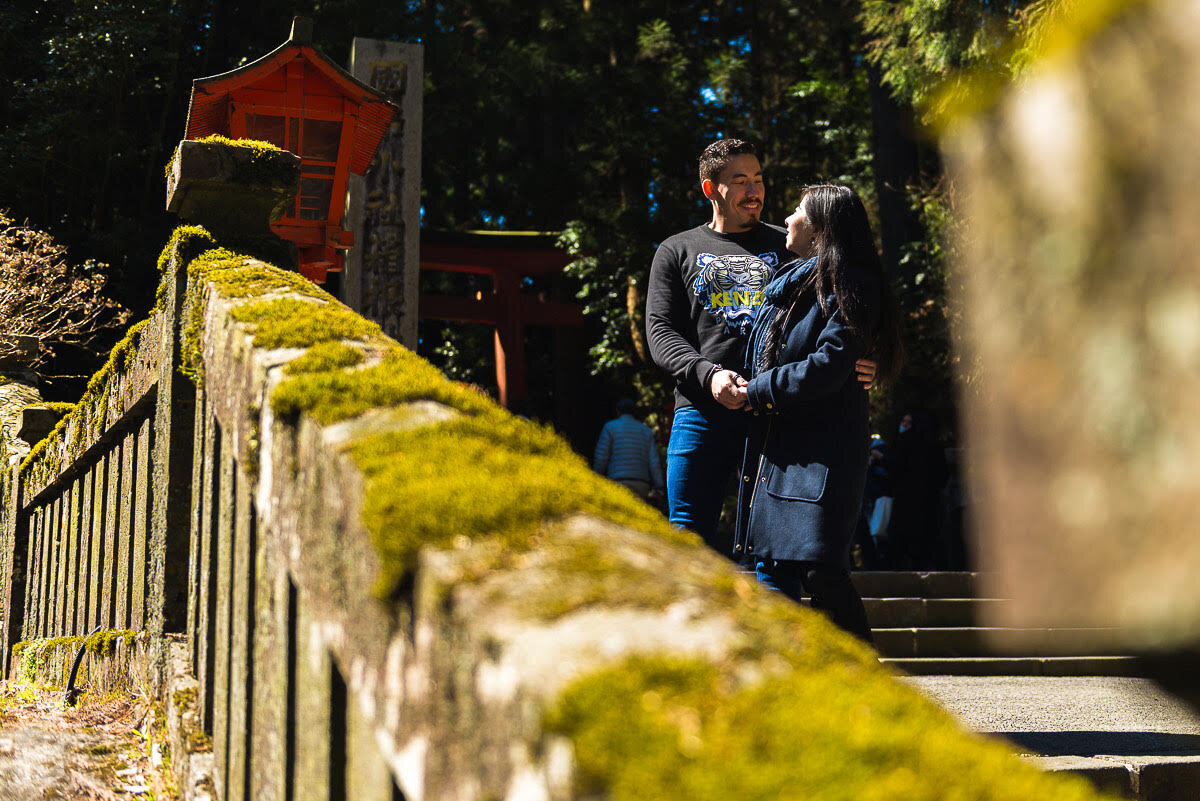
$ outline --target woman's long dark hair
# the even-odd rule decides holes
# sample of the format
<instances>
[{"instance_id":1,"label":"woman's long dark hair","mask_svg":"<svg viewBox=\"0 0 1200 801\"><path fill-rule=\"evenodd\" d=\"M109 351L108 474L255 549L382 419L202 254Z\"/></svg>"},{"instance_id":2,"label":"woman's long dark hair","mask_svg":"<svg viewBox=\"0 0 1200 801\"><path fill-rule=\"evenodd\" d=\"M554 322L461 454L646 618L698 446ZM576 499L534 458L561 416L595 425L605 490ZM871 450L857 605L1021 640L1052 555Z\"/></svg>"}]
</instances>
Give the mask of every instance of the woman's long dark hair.
<instances>
[{"instance_id":1,"label":"woman's long dark hair","mask_svg":"<svg viewBox=\"0 0 1200 801\"><path fill-rule=\"evenodd\" d=\"M832 184L819 184L804 187L801 196L808 222L814 229L813 254L816 258L816 267L806 286L815 290L822 313L827 317L835 313L828 300L830 294L849 325L868 345L867 357L877 363L877 382L886 384L898 374L903 358L903 350L899 330L899 313L894 293L877 251L865 208L856 193L847 186ZM878 325L871 331L861 295L864 277L873 278L878 283L880 304Z\"/></svg>"}]
</instances>

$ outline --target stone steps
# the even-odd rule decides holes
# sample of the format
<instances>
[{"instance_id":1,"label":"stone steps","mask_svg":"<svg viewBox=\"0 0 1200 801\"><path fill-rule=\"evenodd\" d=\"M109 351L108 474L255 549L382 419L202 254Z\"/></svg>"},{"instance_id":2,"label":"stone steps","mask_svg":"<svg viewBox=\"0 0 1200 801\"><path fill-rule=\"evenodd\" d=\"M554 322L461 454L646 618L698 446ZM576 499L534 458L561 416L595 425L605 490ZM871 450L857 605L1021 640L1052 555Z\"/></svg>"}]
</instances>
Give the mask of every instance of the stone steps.
<instances>
[{"instance_id":1,"label":"stone steps","mask_svg":"<svg viewBox=\"0 0 1200 801\"><path fill-rule=\"evenodd\" d=\"M863 599L868 617L873 626L881 628L936 627L979 625L983 613L987 607L1002 605L1005 601L997 599L951 598L887 597L869 598Z\"/></svg>"},{"instance_id":2,"label":"stone steps","mask_svg":"<svg viewBox=\"0 0 1200 801\"><path fill-rule=\"evenodd\" d=\"M1112 636L1113 629L1071 628L1018 628L941 626L943 627L873 628L876 649L886 658L912 658L933 657L944 658L1094 656L1113 655L1118 650L1108 642Z\"/></svg>"},{"instance_id":3,"label":"stone steps","mask_svg":"<svg viewBox=\"0 0 1200 801\"><path fill-rule=\"evenodd\" d=\"M853 572L852 578L863 599L881 661L911 675L1022 676L1137 676L1137 661L1120 653L1113 629L1074 627L1050 628L1006 628L985 625L1006 602L1002 599L981 597L981 574L972 572L895 572Z\"/></svg>"},{"instance_id":4,"label":"stone steps","mask_svg":"<svg viewBox=\"0 0 1200 801\"><path fill-rule=\"evenodd\" d=\"M976 572L927 572L905 571L863 571L851 573L851 577L861 596L867 598L973 598L979 595L980 574Z\"/></svg>"},{"instance_id":5,"label":"stone steps","mask_svg":"<svg viewBox=\"0 0 1200 801\"><path fill-rule=\"evenodd\" d=\"M1009 739L1015 750L1042 770L1073 772L1116 796L1145 801L1192 801L1200 798L1200 731L1191 727L1193 719L1142 677L1140 661L1120 654L1113 629L1073 627L1051 628L1005 628L986 625L1006 601L981 597L980 576L974 573L859 573L852 576L862 596L881 661L905 676L901 678L937 700L971 729Z\"/></svg>"}]
</instances>

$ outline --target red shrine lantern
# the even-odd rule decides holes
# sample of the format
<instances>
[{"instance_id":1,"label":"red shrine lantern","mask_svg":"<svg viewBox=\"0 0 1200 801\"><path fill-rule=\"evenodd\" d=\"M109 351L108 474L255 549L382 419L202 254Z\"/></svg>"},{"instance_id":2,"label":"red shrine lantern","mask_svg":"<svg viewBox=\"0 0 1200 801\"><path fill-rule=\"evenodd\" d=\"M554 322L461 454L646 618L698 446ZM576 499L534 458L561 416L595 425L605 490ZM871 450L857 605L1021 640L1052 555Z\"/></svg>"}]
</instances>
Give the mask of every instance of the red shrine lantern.
<instances>
[{"instance_id":1,"label":"red shrine lantern","mask_svg":"<svg viewBox=\"0 0 1200 801\"><path fill-rule=\"evenodd\" d=\"M192 140L214 135L268 141L301 157L301 189L292 207L272 228L278 236L297 245L300 272L317 283L324 283L327 272L343 269L343 251L354 245L354 235L342 228L348 174L364 174L399 107L329 60L312 46L312 20L296 17L288 41L263 58L223 74L194 80L185 137Z\"/></svg>"}]
</instances>

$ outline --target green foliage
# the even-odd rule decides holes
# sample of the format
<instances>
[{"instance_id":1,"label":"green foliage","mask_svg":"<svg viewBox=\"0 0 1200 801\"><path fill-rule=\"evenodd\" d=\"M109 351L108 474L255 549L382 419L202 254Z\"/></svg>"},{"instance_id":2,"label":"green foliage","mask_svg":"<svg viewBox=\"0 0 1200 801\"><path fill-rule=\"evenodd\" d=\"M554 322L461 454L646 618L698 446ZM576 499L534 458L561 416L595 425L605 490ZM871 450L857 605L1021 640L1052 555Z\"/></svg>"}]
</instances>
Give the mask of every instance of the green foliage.
<instances>
[{"instance_id":1,"label":"green foliage","mask_svg":"<svg viewBox=\"0 0 1200 801\"><path fill-rule=\"evenodd\" d=\"M958 427L958 401L962 385L973 385L973 366L965 363L951 341L962 316L962 294L955 285L958 277L951 269L959 227L944 186L940 184L932 188L910 187L909 197L927 237L903 244L897 294L900 310L901 337L905 348L905 364L894 385L871 393L871 415L876 431L888 439L902 414L921 409L931 412L937 421L943 438L954 441Z\"/></svg>"},{"instance_id":2,"label":"green foliage","mask_svg":"<svg viewBox=\"0 0 1200 801\"><path fill-rule=\"evenodd\" d=\"M925 121L942 127L956 118L990 106L1011 82L1041 60L1073 48L1128 9L1143 4L1145 0L993 0L863 0L860 20L871 39L868 52L895 93L923 109Z\"/></svg>"},{"instance_id":3,"label":"green foliage","mask_svg":"<svg viewBox=\"0 0 1200 801\"><path fill-rule=\"evenodd\" d=\"M969 87L959 81L968 69L974 72L971 84L983 83L989 76L1000 83L1012 77L1008 65L1008 47L1015 28L1014 16L1030 0L957 0L863 0L861 15L865 31L874 38L869 45L870 56L881 68L884 80L901 96L926 109L927 118L946 112L946 105Z\"/></svg>"}]
</instances>

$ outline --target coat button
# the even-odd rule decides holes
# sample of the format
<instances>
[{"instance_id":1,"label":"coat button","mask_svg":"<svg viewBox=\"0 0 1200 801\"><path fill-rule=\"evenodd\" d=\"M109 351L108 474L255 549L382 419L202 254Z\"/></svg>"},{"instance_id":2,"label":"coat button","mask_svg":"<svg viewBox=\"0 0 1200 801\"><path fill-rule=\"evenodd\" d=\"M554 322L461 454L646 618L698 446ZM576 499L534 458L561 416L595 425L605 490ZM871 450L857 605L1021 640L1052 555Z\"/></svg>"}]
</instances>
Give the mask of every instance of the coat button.
<instances>
[{"instance_id":1,"label":"coat button","mask_svg":"<svg viewBox=\"0 0 1200 801\"><path fill-rule=\"evenodd\" d=\"M772 404L768 402L766 405L766 407L768 410L773 408L773 406Z\"/></svg>"},{"instance_id":2,"label":"coat button","mask_svg":"<svg viewBox=\"0 0 1200 801\"><path fill-rule=\"evenodd\" d=\"M753 548L751 544L750 546L747 547L747 553L751 553L753 552Z\"/></svg>"},{"instance_id":3,"label":"coat button","mask_svg":"<svg viewBox=\"0 0 1200 801\"><path fill-rule=\"evenodd\" d=\"M745 482L750 482L751 480L751 478L747 475L743 477Z\"/></svg>"},{"instance_id":4,"label":"coat button","mask_svg":"<svg viewBox=\"0 0 1200 801\"><path fill-rule=\"evenodd\" d=\"M735 552L741 552L742 550L742 545L739 544L734 546L736 547L734 548Z\"/></svg>"},{"instance_id":5,"label":"coat button","mask_svg":"<svg viewBox=\"0 0 1200 801\"><path fill-rule=\"evenodd\" d=\"M759 416L760 413L758 411L754 411L753 414L755 416Z\"/></svg>"}]
</instances>

